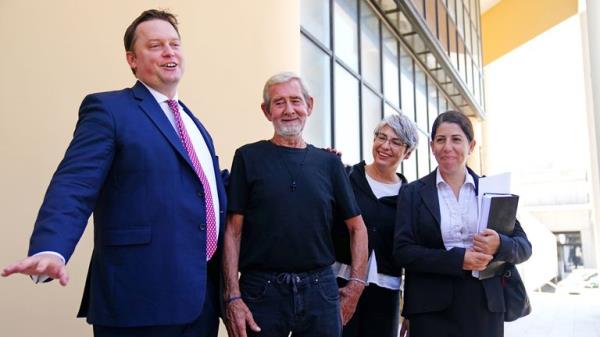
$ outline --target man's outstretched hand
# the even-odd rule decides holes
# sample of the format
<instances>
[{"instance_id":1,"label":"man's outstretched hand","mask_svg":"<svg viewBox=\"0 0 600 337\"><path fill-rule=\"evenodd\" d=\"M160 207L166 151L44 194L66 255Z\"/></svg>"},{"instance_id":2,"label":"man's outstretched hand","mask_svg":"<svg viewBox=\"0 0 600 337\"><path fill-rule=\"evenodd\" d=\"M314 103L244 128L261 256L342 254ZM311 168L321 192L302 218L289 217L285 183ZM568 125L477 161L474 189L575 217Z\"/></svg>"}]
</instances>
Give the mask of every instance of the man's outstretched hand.
<instances>
[{"instance_id":1,"label":"man's outstretched hand","mask_svg":"<svg viewBox=\"0 0 600 337\"><path fill-rule=\"evenodd\" d=\"M2 270L1 276L6 277L11 275L17 273L33 276L43 276L45 275L53 279L58 279L62 286L66 286L69 281L69 277L64 263L61 258L53 254L43 254L34 255L13 263L9 265Z\"/></svg>"}]
</instances>

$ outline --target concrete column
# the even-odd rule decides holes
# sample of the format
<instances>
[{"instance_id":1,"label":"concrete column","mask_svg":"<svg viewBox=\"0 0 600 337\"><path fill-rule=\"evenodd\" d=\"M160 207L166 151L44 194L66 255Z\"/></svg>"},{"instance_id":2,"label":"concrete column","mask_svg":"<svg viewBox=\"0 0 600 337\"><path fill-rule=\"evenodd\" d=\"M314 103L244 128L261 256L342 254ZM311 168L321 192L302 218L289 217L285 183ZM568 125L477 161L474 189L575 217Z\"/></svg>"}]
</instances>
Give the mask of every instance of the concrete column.
<instances>
[{"instance_id":1,"label":"concrete column","mask_svg":"<svg viewBox=\"0 0 600 337\"><path fill-rule=\"evenodd\" d=\"M591 179L592 227L590 231L590 235L592 243L590 251L593 252L592 256L585 256L585 267L596 267L600 266L600 65L597 61L600 57L600 3L596 0L579 1L579 12L582 24L582 29L584 64L584 70L586 85L587 106L590 141Z\"/></svg>"}]
</instances>

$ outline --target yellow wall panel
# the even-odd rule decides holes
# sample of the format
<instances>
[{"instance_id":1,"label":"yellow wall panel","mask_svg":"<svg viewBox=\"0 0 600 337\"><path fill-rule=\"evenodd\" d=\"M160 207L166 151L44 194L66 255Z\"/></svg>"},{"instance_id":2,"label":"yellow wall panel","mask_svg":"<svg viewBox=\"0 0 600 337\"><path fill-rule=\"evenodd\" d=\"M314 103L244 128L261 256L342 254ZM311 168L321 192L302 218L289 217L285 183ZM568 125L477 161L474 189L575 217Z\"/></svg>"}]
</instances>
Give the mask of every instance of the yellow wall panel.
<instances>
[{"instance_id":1,"label":"yellow wall panel","mask_svg":"<svg viewBox=\"0 0 600 337\"><path fill-rule=\"evenodd\" d=\"M483 63L486 65L535 37L569 17L577 13L578 0L503 0L482 15L481 23L482 27Z\"/></svg>"}]
</instances>

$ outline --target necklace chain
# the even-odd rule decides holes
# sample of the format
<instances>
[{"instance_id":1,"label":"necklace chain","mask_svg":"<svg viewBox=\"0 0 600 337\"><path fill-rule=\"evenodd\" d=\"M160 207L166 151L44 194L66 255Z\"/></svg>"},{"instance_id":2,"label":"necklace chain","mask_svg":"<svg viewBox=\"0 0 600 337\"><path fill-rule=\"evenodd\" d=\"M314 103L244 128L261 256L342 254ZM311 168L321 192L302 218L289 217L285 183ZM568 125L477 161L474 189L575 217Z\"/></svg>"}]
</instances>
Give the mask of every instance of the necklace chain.
<instances>
[{"instance_id":1,"label":"necklace chain","mask_svg":"<svg viewBox=\"0 0 600 337\"><path fill-rule=\"evenodd\" d=\"M280 150L282 149L275 148L277 154L288 174L291 180L289 188L291 192L295 192L297 188L296 179L297 175L298 174L303 170L303 166L306 160L309 151L309 147L307 144L304 154L303 158L299 165L299 169L297 173L293 174L284 157L281 153Z\"/></svg>"}]
</instances>

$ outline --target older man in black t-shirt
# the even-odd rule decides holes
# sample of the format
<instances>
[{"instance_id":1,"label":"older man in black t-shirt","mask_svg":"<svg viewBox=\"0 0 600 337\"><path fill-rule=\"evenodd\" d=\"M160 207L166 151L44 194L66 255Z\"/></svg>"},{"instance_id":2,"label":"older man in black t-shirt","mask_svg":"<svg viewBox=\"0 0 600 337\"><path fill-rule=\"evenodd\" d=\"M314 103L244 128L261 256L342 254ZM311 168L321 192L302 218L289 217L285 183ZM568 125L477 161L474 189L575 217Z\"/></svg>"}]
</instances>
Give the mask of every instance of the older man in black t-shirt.
<instances>
[{"instance_id":1,"label":"older man in black t-shirt","mask_svg":"<svg viewBox=\"0 0 600 337\"><path fill-rule=\"evenodd\" d=\"M229 215L224 240L224 258L226 323L230 336L241 337L257 335L264 336L312 336L340 336L342 326L351 318L365 283L367 252L367 236L365 227L341 161L336 155L307 144L301 136L306 119L312 111L313 101L301 79L292 73L281 73L270 78L264 86L262 110L267 119L273 123L275 132L272 138L243 146L237 150L233 162L228 193ZM351 235L352 273L347 286L339 290L330 266L334 261L331 227L335 215L344 218ZM238 271L242 275L238 282Z\"/></svg>"}]
</instances>

